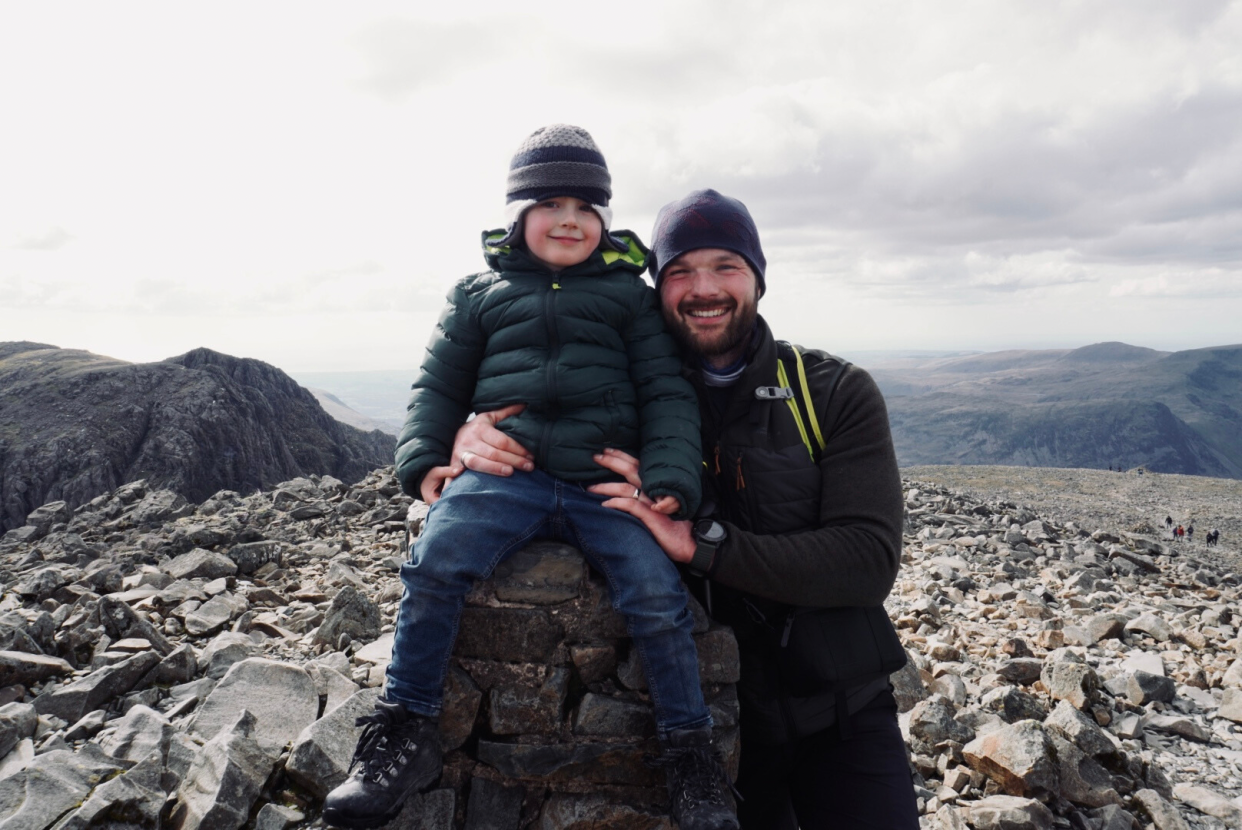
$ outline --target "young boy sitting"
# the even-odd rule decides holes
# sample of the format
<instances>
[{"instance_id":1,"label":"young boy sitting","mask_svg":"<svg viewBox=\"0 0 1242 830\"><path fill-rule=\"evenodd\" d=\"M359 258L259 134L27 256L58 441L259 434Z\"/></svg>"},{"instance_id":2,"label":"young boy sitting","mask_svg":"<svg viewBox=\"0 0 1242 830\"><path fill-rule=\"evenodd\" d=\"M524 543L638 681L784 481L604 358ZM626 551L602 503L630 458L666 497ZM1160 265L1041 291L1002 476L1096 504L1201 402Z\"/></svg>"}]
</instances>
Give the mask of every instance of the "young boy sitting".
<instances>
[{"instance_id":1,"label":"young boy sitting","mask_svg":"<svg viewBox=\"0 0 1242 830\"><path fill-rule=\"evenodd\" d=\"M608 581L615 608L624 615L648 679L671 797L671 813L684 830L722 830L738 826L723 797L724 774L711 744L711 719L701 693L687 597L676 568L641 524L586 488L616 478L593 460L608 446L640 457L645 493L634 492L667 514L692 518L701 496L698 407L643 274L647 251L631 233L611 233L610 178L603 156L586 130L555 124L535 131L519 148L509 167L505 230L483 234L488 271L462 279L452 290L416 380L395 455L403 490L433 504L401 574L404 587L385 690L358 743L350 778L327 796L322 816L337 827L375 827L392 820L409 794L430 787L442 771L438 729L445 679L465 593L502 561L534 539L557 539L575 545ZM486 412L521 403L525 409L498 424L534 456L535 468L502 478L466 469L435 494L432 472L448 465L455 433L471 411Z\"/></svg>"}]
</instances>

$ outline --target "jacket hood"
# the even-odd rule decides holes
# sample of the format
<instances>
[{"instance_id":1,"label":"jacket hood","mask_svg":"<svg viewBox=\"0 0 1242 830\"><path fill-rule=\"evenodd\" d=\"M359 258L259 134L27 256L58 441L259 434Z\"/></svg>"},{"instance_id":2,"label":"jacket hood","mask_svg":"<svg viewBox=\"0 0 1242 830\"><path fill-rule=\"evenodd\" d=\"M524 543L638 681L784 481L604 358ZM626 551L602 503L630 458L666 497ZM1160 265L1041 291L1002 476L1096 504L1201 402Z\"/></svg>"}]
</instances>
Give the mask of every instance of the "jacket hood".
<instances>
[{"instance_id":1,"label":"jacket hood","mask_svg":"<svg viewBox=\"0 0 1242 830\"><path fill-rule=\"evenodd\" d=\"M612 241L620 250L611 249L603 243L583 262L569 267L560 272L564 274L593 274L619 267L640 274L645 271L650 251L632 231L620 230L610 234ZM505 243L509 236L507 229L498 229L482 232L482 244L485 260L489 268L495 271L548 271L547 267L537 261L524 248Z\"/></svg>"}]
</instances>

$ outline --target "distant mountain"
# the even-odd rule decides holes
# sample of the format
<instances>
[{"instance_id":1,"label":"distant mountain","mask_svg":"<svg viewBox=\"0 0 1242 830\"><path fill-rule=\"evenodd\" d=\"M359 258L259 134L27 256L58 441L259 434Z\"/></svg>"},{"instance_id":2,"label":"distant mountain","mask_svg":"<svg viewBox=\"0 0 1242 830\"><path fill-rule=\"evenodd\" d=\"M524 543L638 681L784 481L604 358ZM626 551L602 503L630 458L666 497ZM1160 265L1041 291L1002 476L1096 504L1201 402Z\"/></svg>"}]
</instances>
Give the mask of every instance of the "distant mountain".
<instances>
[{"instance_id":1,"label":"distant mountain","mask_svg":"<svg viewBox=\"0 0 1242 830\"><path fill-rule=\"evenodd\" d=\"M418 372L417 366L403 370L377 370L292 373L295 380L309 389L326 391L350 409L398 434L405 420L411 385Z\"/></svg>"},{"instance_id":2,"label":"distant mountain","mask_svg":"<svg viewBox=\"0 0 1242 830\"><path fill-rule=\"evenodd\" d=\"M361 432L330 417L308 391L272 365L200 349L156 363L132 364L82 351L29 342L0 342L0 532L21 525L28 512L49 501L63 499L73 507L132 480L147 478L152 485L175 490L191 501L202 501L220 489L249 491L305 474L329 474L352 484L374 468L392 463L394 439L380 432Z\"/></svg>"},{"instance_id":3,"label":"distant mountain","mask_svg":"<svg viewBox=\"0 0 1242 830\"><path fill-rule=\"evenodd\" d=\"M306 387L327 413L337 420L361 430L368 431L378 430L395 437L400 432L400 425L392 422L369 417L355 410L335 395L325 390L313 387Z\"/></svg>"},{"instance_id":4,"label":"distant mountain","mask_svg":"<svg viewBox=\"0 0 1242 830\"><path fill-rule=\"evenodd\" d=\"M1096 468L1145 466L1153 471L1242 478L1242 344L1170 353L1110 341L1072 350L1010 351L931 360L873 371L887 401L900 464L991 464Z\"/></svg>"}]
</instances>

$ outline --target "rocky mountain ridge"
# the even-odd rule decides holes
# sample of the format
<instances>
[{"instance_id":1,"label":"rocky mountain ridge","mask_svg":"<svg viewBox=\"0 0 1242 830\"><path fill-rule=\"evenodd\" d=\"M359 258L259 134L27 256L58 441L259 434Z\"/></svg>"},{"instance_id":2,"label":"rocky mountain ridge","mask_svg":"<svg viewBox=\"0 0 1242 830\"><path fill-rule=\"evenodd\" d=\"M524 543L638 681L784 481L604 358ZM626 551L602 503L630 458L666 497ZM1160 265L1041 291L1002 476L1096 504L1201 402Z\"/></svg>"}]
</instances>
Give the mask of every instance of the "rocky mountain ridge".
<instances>
[{"instance_id":1,"label":"rocky mountain ridge","mask_svg":"<svg viewBox=\"0 0 1242 830\"><path fill-rule=\"evenodd\" d=\"M81 351L25 342L0 344L0 532L23 524L29 512L47 501L64 500L73 508L135 479L145 479L197 502L222 489L248 491L307 473L328 474L352 482L392 459L393 438L377 432L364 433L328 417L311 394L278 369L256 360L236 358L201 348L157 363L131 364Z\"/></svg>"},{"instance_id":2,"label":"rocky mountain ridge","mask_svg":"<svg viewBox=\"0 0 1242 830\"><path fill-rule=\"evenodd\" d=\"M137 481L72 510L57 502L36 509L34 531L8 533L0 543L0 827L319 828L322 794L344 775L358 733L352 719L367 711L380 686L400 587L397 574L408 507L388 467L350 487L331 477L299 478L260 493L219 492L195 507ZM887 605L911 658L894 679L923 826L950 830L1242 827L1242 577L1201 548L1174 545L1117 527L1092 528L1049 520L1011 501L963 496L930 481L907 480L904 565ZM600 585L573 550L546 544L525 550L471 594L455 656L441 738L450 751L442 779L388 826L395 828L671 829L658 784L640 762L652 731L640 673ZM736 650L728 630L713 626L696 610L700 663L723 750L736 762Z\"/></svg>"}]
</instances>

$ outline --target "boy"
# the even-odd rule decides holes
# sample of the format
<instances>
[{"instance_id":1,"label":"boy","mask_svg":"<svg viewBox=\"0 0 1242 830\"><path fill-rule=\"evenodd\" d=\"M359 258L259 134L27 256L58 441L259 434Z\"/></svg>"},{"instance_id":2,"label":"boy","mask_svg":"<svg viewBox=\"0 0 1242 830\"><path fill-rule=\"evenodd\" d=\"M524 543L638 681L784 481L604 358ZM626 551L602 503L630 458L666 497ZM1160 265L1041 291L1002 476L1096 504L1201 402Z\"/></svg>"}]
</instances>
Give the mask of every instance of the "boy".
<instances>
[{"instance_id":1,"label":"boy","mask_svg":"<svg viewBox=\"0 0 1242 830\"><path fill-rule=\"evenodd\" d=\"M722 795L723 770L710 743L711 719L701 693L687 597L675 567L639 522L609 507L586 486L613 477L593 459L609 446L641 457L645 495L661 513L691 518L700 500L699 412L693 390L680 376L680 360L659 316L653 293L641 277L648 252L633 235L611 233L610 178L603 156L585 130L565 124L538 129L520 146L509 167L505 232L484 233L485 258L491 270L462 279L451 292L413 389L395 460L403 490L433 504L401 575L404 587L385 690L355 750L356 772L325 799L324 820L341 827L375 827L393 818L409 793L427 788L442 769L437 727L446 673L464 595L508 556L535 538L558 538L576 545L609 582L614 605L624 616L648 678L674 817L684 830L722 830L738 826ZM499 425L534 455L535 469L503 478L465 470L436 493L457 430L471 411L485 412L520 403L526 408Z\"/></svg>"}]
</instances>

